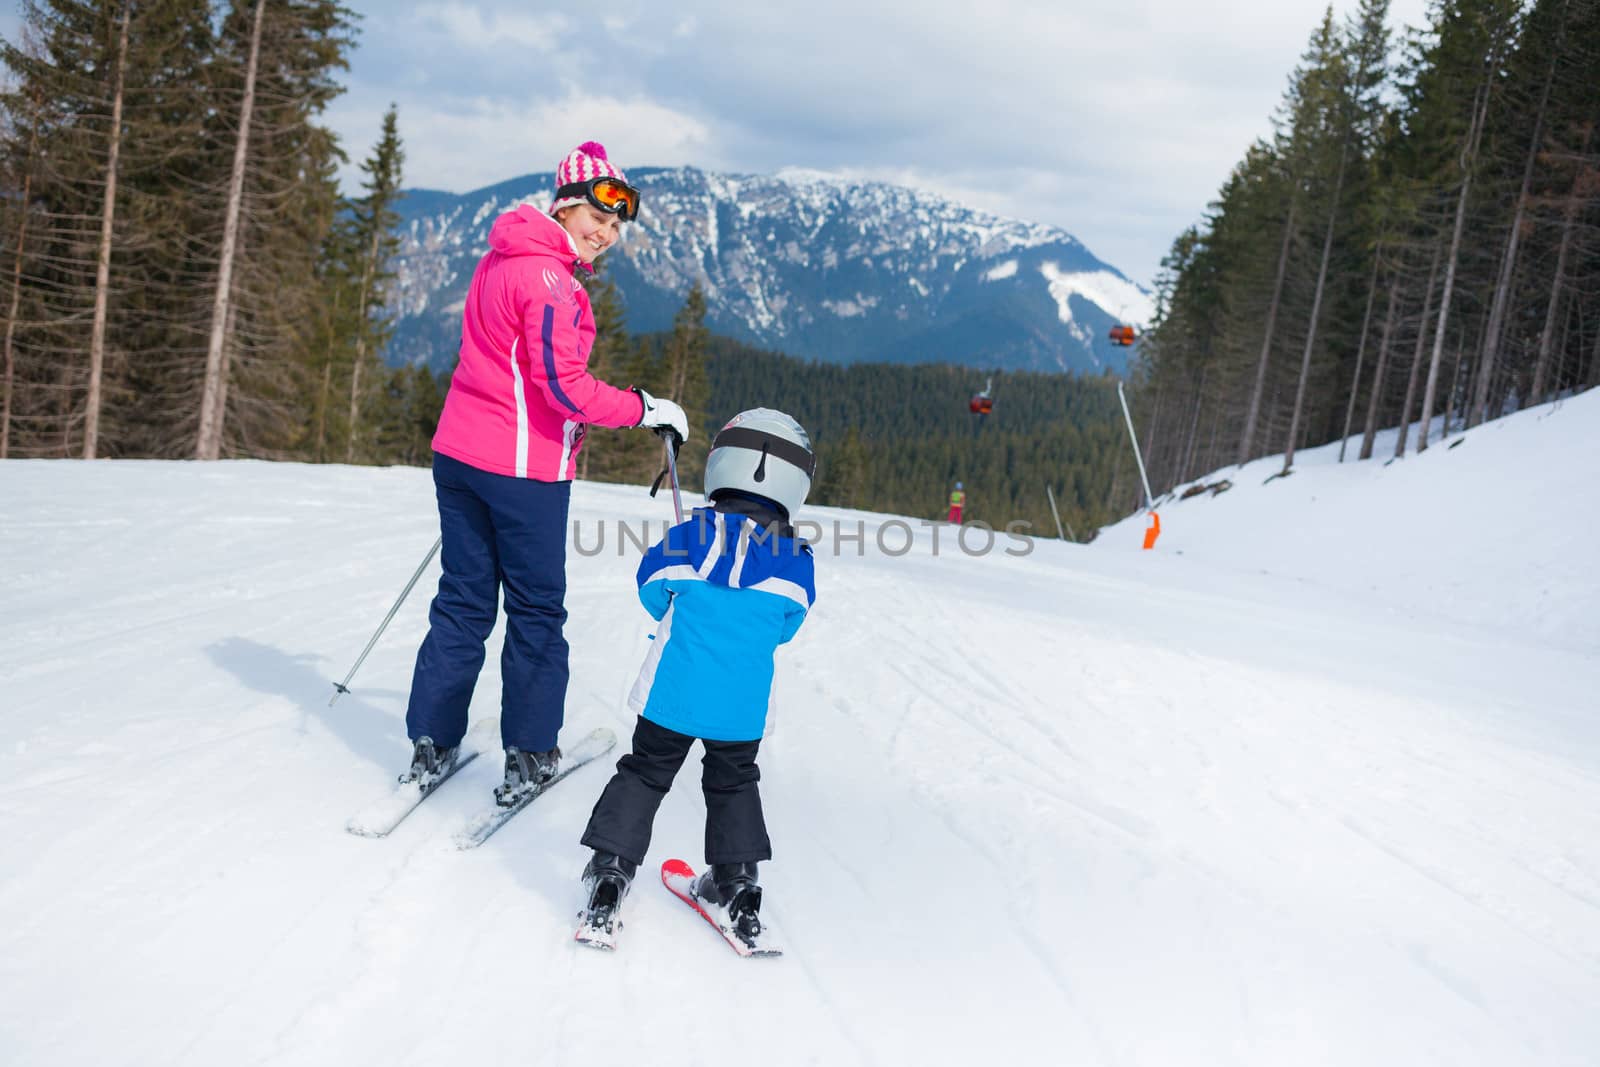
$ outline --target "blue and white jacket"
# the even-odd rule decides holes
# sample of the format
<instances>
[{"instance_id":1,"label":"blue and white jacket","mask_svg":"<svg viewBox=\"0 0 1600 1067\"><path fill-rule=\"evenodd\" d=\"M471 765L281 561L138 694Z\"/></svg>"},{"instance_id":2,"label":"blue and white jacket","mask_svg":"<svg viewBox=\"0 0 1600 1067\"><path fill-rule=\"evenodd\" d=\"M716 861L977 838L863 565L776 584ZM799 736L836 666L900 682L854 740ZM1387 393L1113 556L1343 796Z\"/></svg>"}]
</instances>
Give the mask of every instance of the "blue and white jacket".
<instances>
[{"instance_id":1,"label":"blue and white jacket","mask_svg":"<svg viewBox=\"0 0 1600 1067\"><path fill-rule=\"evenodd\" d=\"M647 551L637 571L640 600L660 624L629 699L630 707L655 723L691 737L721 741L747 741L761 738L771 701L775 648L794 637L815 599L813 555L810 545L742 514L700 508Z\"/></svg>"}]
</instances>

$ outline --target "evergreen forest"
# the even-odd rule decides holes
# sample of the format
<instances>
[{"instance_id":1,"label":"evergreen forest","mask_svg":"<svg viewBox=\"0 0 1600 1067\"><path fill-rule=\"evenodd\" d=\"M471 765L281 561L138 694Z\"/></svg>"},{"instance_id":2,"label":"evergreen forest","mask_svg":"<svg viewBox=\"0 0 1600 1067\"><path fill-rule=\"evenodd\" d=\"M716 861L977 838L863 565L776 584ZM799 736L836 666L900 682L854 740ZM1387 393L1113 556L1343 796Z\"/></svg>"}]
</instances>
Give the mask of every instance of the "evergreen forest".
<instances>
[{"instance_id":1,"label":"evergreen forest","mask_svg":"<svg viewBox=\"0 0 1600 1067\"><path fill-rule=\"evenodd\" d=\"M342 196L335 175L346 154L321 119L356 43L352 13L332 0L32 0L24 0L20 40L0 42L5 77L0 106L0 307L4 309L0 407L0 457L248 457L353 462L428 462L426 426L442 402L441 384L424 371L386 368L380 360L391 320L386 304L403 157L396 112L390 108L363 163L360 195Z\"/></svg>"},{"instance_id":2,"label":"evergreen forest","mask_svg":"<svg viewBox=\"0 0 1600 1067\"><path fill-rule=\"evenodd\" d=\"M1298 448L1341 440L1340 460L1372 459L1379 429L1401 427L1390 455L1400 457L1496 416L1600 383L1600 4L1593 0L1435 0L1427 29L1392 41L1385 0L1361 0L1348 19L1336 21L1331 10L1315 28L1274 117L1273 134L1248 148L1201 221L1175 238L1158 279L1157 321L1142 340L1134 368L1134 409L1156 493L1235 463L1281 453L1289 474Z\"/></svg>"}]
</instances>

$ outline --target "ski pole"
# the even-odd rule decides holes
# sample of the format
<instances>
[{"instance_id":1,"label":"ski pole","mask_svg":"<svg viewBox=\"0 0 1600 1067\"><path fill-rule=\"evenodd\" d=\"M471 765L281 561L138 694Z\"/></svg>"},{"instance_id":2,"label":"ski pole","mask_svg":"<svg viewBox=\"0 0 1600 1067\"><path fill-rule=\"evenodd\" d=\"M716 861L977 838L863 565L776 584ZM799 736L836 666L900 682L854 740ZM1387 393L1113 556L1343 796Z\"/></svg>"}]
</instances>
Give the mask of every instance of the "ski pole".
<instances>
[{"instance_id":1,"label":"ski pole","mask_svg":"<svg viewBox=\"0 0 1600 1067\"><path fill-rule=\"evenodd\" d=\"M663 478L667 478L671 486L676 523L682 523L683 516L680 490L676 465L676 454L681 441L676 432L667 426L656 431L662 437L667 464L651 485L650 496L654 497L659 489Z\"/></svg>"},{"instance_id":2,"label":"ski pole","mask_svg":"<svg viewBox=\"0 0 1600 1067\"><path fill-rule=\"evenodd\" d=\"M334 683L335 693L329 703L330 708L336 701L338 696L349 691L348 684L374 646L441 546L442 536L433 543L424 559L403 589L385 617L341 683Z\"/></svg>"}]
</instances>

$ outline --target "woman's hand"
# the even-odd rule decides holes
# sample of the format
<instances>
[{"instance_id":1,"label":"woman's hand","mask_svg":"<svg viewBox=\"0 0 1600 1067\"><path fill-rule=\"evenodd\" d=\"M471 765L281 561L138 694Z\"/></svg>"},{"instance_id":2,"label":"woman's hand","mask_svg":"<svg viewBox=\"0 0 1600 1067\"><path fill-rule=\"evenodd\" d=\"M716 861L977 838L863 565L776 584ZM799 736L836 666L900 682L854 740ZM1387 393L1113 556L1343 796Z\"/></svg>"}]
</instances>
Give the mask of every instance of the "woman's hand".
<instances>
[{"instance_id":1,"label":"woman's hand","mask_svg":"<svg viewBox=\"0 0 1600 1067\"><path fill-rule=\"evenodd\" d=\"M688 439L688 426L685 412L677 403L669 399L657 399L642 389L635 387L635 391L640 397L643 403L643 410L639 426L658 430L669 429L678 435L680 443Z\"/></svg>"}]
</instances>

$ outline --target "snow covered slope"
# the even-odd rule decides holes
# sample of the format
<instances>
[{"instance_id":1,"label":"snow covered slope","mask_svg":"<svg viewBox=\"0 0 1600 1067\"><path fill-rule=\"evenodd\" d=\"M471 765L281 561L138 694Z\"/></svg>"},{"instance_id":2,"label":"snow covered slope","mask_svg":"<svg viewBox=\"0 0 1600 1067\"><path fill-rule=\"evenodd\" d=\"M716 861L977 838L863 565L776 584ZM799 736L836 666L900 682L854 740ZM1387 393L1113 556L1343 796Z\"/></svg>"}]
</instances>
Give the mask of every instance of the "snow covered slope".
<instances>
[{"instance_id":1,"label":"snow covered slope","mask_svg":"<svg viewBox=\"0 0 1600 1067\"><path fill-rule=\"evenodd\" d=\"M0 1053L6 1065L588 1062L618 1053L660 1064L919 1064L1582 1065L1600 1042L1600 737L1594 449L1600 393L1475 429L1461 445L1383 468L1301 455L1297 474L1262 487L1254 465L1225 494L1168 505L1158 551L1136 551L1141 518L1104 532L1094 546L1001 540L980 556L894 517L820 509L819 605L779 665L779 713L763 754L763 789L778 857L762 873L788 956L744 962L646 873L634 889L620 951L608 957L572 945L581 828L608 770L581 770L476 852L455 852L448 835L488 792L498 765L478 760L386 840L356 839L342 823L401 767L405 692L433 578L425 578L337 706L327 699L436 535L427 472L229 462L0 462ZM569 562L573 676L567 729L631 728L622 704L650 631L631 589L637 550L617 537L618 520L659 531L668 506L638 488L579 484L573 497L581 547ZM701 803L692 761L663 807L650 860L700 857ZM499 658L490 654L473 714L496 713Z\"/></svg>"}]
</instances>

